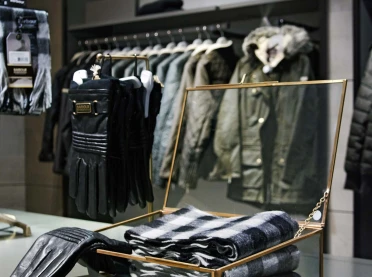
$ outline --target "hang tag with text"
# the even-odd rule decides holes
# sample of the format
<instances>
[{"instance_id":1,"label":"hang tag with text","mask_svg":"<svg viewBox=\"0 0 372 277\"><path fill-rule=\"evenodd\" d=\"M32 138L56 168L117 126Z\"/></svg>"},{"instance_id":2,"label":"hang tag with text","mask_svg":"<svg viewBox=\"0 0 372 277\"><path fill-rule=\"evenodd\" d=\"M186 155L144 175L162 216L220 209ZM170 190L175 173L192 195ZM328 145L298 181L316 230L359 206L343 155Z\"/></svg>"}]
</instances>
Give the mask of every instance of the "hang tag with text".
<instances>
[{"instance_id":1,"label":"hang tag with text","mask_svg":"<svg viewBox=\"0 0 372 277\"><path fill-rule=\"evenodd\" d=\"M36 17L32 16L18 16L16 20L17 26L17 30L24 34L28 34L29 37L31 42L31 55L33 56L37 56L38 54L37 33L39 29L39 25L38 20Z\"/></svg>"},{"instance_id":2,"label":"hang tag with text","mask_svg":"<svg viewBox=\"0 0 372 277\"><path fill-rule=\"evenodd\" d=\"M6 42L7 52L7 68L9 83L9 87L14 88L33 88L33 72L31 54L31 42L30 38L28 34L16 33L10 33L7 38Z\"/></svg>"}]
</instances>

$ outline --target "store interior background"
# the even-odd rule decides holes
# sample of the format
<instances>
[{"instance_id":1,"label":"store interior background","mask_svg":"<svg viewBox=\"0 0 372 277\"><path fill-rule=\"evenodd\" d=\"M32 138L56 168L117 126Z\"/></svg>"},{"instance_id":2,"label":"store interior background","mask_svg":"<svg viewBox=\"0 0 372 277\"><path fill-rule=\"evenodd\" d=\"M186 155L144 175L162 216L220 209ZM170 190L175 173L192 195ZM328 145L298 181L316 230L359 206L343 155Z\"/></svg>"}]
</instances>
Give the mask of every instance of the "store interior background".
<instances>
[{"instance_id":1,"label":"store interior background","mask_svg":"<svg viewBox=\"0 0 372 277\"><path fill-rule=\"evenodd\" d=\"M0 184L0 207L5 208L18 209L32 212L56 215L63 215L63 204L62 181L61 177L52 173L52 163L39 163L38 158L41 144L44 116L32 117L0 116ZM338 158L337 158L327 226L328 237L327 242L327 249L330 254L338 256L353 257L353 220L354 214L353 193L344 189L344 183L346 175L343 168L353 108L354 86L353 37L353 0L328 0L328 79L348 79L348 88L340 137ZM43 0L28 0L28 8L48 10L49 14L49 20L51 31L52 66L53 74L63 65L64 53L64 37L63 28L65 23L63 15L65 8L64 1L60 0L47 1ZM107 12L99 11L96 16L103 18L115 18L124 14L125 6L131 5L131 1L107 0L111 6L118 5L116 9L111 9ZM184 0L184 9L191 9L197 7L209 6L211 1L191 0ZM331 99L329 105L329 110L333 115L338 113L338 107L332 105ZM214 5L243 1L219 0L213 0ZM68 14L74 20L87 20L80 14ZM74 5L86 5L84 0L73 0ZM99 7L103 1L95 0L90 3ZM330 138L329 145L333 144ZM330 130L332 134L336 130ZM360 66L364 68L364 64Z\"/></svg>"}]
</instances>

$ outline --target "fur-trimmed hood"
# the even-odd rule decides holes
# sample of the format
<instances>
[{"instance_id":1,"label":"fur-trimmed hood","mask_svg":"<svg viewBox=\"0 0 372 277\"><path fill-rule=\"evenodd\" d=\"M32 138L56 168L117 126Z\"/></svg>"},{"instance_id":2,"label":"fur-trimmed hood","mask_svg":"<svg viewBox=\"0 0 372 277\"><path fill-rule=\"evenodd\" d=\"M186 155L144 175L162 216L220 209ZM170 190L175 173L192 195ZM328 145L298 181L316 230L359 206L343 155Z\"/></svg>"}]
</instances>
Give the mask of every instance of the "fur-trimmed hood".
<instances>
[{"instance_id":1,"label":"fur-trimmed hood","mask_svg":"<svg viewBox=\"0 0 372 277\"><path fill-rule=\"evenodd\" d=\"M292 57L300 53L309 53L312 49L312 44L310 41L309 35L305 29L291 25L284 25L281 27L268 26L266 27L260 27L251 32L245 39L242 46L244 54L248 57L251 52L253 52L249 50L257 48L259 41L262 37L269 38L275 35L281 34L286 35L290 35L291 39L284 49L285 55L287 59Z\"/></svg>"}]
</instances>

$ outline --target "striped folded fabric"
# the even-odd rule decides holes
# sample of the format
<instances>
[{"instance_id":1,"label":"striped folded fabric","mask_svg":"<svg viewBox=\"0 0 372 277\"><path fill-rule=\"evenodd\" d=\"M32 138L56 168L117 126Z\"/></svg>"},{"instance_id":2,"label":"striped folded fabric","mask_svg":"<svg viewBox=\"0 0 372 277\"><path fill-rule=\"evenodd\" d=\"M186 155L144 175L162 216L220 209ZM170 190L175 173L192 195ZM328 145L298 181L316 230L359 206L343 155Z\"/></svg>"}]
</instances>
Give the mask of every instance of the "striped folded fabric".
<instances>
[{"instance_id":1,"label":"striped folded fabric","mask_svg":"<svg viewBox=\"0 0 372 277\"><path fill-rule=\"evenodd\" d=\"M297 273L291 272L298 267L300 259L300 252L296 246L290 246L280 250L237 267L224 273L224 277L300 277ZM133 277L140 276L155 276L160 277L164 276L179 277L210 277L209 273L203 273L196 271L187 270L166 266L149 263L144 263L133 261L132 263L130 275Z\"/></svg>"},{"instance_id":2,"label":"striped folded fabric","mask_svg":"<svg viewBox=\"0 0 372 277\"><path fill-rule=\"evenodd\" d=\"M298 228L298 223L291 218L287 213L281 211L263 212L251 217L244 216L229 218L218 217L189 206L190 207L184 208L146 224L133 228L125 233L125 238L137 254L157 257L195 264L207 268L218 268L276 245L293 238Z\"/></svg>"}]
</instances>

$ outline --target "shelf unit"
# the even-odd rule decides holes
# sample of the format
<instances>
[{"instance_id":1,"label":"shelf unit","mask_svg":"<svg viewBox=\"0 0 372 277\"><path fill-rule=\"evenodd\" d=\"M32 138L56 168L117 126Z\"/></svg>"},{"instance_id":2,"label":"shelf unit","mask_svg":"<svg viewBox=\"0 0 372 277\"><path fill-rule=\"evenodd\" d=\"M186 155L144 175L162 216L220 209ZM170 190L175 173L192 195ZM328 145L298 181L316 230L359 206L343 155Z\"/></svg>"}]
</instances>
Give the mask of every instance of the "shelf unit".
<instances>
[{"instance_id":1,"label":"shelf unit","mask_svg":"<svg viewBox=\"0 0 372 277\"><path fill-rule=\"evenodd\" d=\"M249 18L257 18L262 17L262 11L266 9L270 11L270 16L283 15L293 13L301 13L317 11L320 9L318 0L252 0L239 4L233 4L217 6L206 8L179 11L150 15L141 16L119 20L108 20L104 22L97 22L85 24L74 25L68 26L68 31L72 34L82 39L86 38L107 36L108 34L115 35L138 33L182 27L187 27L201 25L205 25L220 22L243 20Z\"/></svg>"}]
</instances>

